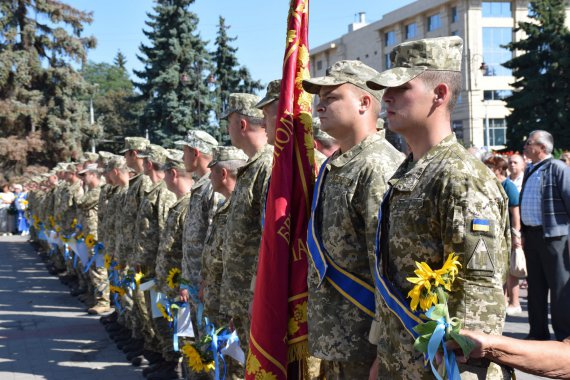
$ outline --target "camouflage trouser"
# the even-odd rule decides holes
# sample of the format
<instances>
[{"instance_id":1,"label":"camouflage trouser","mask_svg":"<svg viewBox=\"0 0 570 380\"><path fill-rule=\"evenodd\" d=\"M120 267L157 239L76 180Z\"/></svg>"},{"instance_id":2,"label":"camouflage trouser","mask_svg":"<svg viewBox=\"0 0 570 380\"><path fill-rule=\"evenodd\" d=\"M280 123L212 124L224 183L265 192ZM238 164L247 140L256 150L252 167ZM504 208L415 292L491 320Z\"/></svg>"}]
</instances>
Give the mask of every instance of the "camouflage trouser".
<instances>
[{"instance_id":1,"label":"camouflage trouser","mask_svg":"<svg viewBox=\"0 0 570 380\"><path fill-rule=\"evenodd\" d=\"M137 316L144 341L144 348L149 351L158 352L157 347L159 347L160 342L156 336L156 332L151 319L152 311L146 306L150 304L150 297L149 292L143 292L137 287L133 293L133 300L134 302L133 309Z\"/></svg>"},{"instance_id":2,"label":"camouflage trouser","mask_svg":"<svg viewBox=\"0 0 570 380\"><path fill-rule=\"evenodd\" d=\"M66 266L63 255L63 249L59 247L55 247L57 248L53 248L52 247L53 251L47 251L53 253L50 253L50 260L55 269L59 271L64 271L66 268Z\"/></svg>"},{"instance_id":3,"label":"camouflage trouser","mask_svg":"<svg viewBox=\"0 0 570 380\"><path fill-rule=\"evenodd\" d=\"M325 379L324 374L324 369L322 364L322 360L313 356L310 356L307 360L307 364L309 375L309 379L312 380L321 380Z\"/></svg>"},{"instance_id":4,"label":"camouflage trouser","mask_svg":"<svg viewBox=\"0 0 570 380\"><path fill-rule=\"evenodd\" d=\"M364 379L368 379L372 362L371 360L367 361L351 361L347 362L331 361L322 360L321 365L324 372L324 375L327 380L341 380Z\"/></svg>"},{"instance_id":5,"label":"camouflage trouser","mask_svg":"<svg viewBox=\"0 0 570 380\"><path fill-rule=\"evenodd\" d=\"M109 286L108 273L107 269L103 266L104 267L96 267L94 262L93 264L89 269L89 274L91 282L93 286L93 294L96 304L102 306L110 306L110 301Z\"/></svg>"},{"instance_id":6,"label":"camouflage trouser","mask_svg":"<svg viewBox=\"0 0 570 380\"><path fill-rule=\"evenodd\" d=\"M87 273L84 272L84 264L79 261L79 259L77 259L77 263L75 268L74 268L76 273L78 277L78 281L79 285L78 285L81 289L85 289L89 291L90 287L90 280Z\"/></svg>"}]
</instances>

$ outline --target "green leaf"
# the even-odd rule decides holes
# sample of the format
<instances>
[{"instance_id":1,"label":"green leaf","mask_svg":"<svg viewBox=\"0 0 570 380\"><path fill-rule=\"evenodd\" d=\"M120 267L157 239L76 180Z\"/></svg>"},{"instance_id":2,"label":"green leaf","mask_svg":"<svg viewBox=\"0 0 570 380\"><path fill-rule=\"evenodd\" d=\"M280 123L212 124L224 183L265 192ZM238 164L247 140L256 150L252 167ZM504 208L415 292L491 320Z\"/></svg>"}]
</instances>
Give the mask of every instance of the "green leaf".
<instances>
[{"instance_id":1,"label":"green leaf","mask_svg":"<svg viewBox=\"0 0 570 380\"><path fill-rule=\"evenodd\" d=\"M452 327L452 331L459 333L462 327L462 323L460 319L456 317L452 317L454 318L451 318L450 324Z\"/></svg>"},{"instance_id":2,"label":"green leaf","mask_svg":"<svg viewBox=\"0 0 570 380\"><path fill-rule=\"evenodd\" d=\"M426 335L420 336L415 340L414 345L414 349L418 351L423 353L427 353L428 349L428 344L431 337L431 333Z\"/></svg>"},{"instance_id":3,"label":"green leaf","mask_svg":"<svg viewBox=\"0 0 570 380\"><path fill-rule=\"evenodd\" d=\"M427 321L427 322L419 324L412 329L421 336L428 334L432 334L435 329L437 325L437 321Z\"/></svg>"},{"instance_id":4,"label":"green leaf","mask_svg":"<svg viewBox=\"0 0 570 380\"><path fill-rule=\"evenodd\" d=\"M436 321L444 317L446 313L445 312L447 306L444 304L436 304L429 318L432 320Z\"/></svg>"},{"instance_id":5,"label":"green leaf","mask_svg":"<svg viewBox=\"0 0 570 380\"><path fill-rule=\"evenodd\" d=\"M456 342L457 342L461 349L466 358L475 347L475 344L468 338L454 331L451 331L449 335Z\"/></svg>"}]
</instances>

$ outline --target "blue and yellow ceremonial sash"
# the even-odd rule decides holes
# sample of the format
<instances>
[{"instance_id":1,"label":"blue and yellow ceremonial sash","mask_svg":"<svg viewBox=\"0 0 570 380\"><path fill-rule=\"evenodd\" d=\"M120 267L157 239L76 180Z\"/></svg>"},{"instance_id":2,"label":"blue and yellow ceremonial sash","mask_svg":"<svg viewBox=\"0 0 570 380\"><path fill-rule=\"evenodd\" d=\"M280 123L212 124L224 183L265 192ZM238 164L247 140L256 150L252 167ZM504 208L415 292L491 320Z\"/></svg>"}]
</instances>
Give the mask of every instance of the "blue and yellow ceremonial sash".
<instances>
[{"instance_id":1,"label":"blue and yellow ceremonial sash","mask_svg":"<svg viewBox=\"0 0 570 380\"><path fill-rule=\"evenodd\" d=\"M373 318L375 314L375 309L374 288L368 283L336 264L324 247L321 238L317 232L317 228L315 224L315 215L324 179L328 171L327 166L328 158L321 167L315 186L311 209L311 217L309 221L309 228L307 241L309 252L320 279L319 287L325 278L341 295L368 315Z\"/></svg>"},{"instance_id":2,"label":"blue and yellow ceremonial sash","mask_svg":"<svg viewBox=\"0 0 570 380\"><path fill-rule=\"evenodd\" d=\"M419 324L424 322L420 316L420 312L413 312L410 308L401 294L385 275L381 274L380 266L381 264L381 248L382 218L383 208L388 206L388 202L392 191L391 187L385 195L379 211L378 222L375 245L375 265L374 276L376 288L388 308L400 321L408 333L415 339L419 336L413 329Z\"/></svg>"}]
</instances>

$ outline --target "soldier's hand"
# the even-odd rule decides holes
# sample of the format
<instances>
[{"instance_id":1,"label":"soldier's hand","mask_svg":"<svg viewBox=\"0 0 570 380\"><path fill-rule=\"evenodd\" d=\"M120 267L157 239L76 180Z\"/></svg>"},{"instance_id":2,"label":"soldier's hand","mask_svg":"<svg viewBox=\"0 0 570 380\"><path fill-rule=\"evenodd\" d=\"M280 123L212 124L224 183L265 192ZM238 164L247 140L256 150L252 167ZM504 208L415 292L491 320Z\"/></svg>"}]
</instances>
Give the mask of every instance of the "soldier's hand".
<instances>
[{"instance_id":1,"label":"soldier's hand","mask_svg":"<svg viewBox=\"0 0 570 380\"><path fill-rule=\"evenodd\" d=\"M187 289L180 289L179 294L180 300L183 302L188 302L189 298L189 294Z\"/></svg>"}]
</instances>

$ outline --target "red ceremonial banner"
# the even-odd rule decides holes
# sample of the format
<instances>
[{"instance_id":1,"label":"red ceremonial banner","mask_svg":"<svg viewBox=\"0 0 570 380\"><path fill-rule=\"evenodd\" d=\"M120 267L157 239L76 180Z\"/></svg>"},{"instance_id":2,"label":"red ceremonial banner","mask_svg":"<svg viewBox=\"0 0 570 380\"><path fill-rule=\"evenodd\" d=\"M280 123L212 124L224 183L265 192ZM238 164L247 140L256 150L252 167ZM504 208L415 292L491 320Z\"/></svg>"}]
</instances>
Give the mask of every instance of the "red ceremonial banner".
<instances>
[{"instance_id":1,"label":"red ceremonial banner","mask_svg":"<svg viewBox=\"0 0 570 380\"><path fill-rule=\"evenodd\" d=\"M249 351L246 368L246 379L282 379L303 377L303 361L308 357L307 304L307 230L315 176L314 149L311 108L312 96L302 89L302 80L310 77L309 68L308 27L309 0L291 0L288 21L287 36L275 139L273 168L266 203L265 222L260 251L254 296Z\"/></svg>"}]
</instances>

